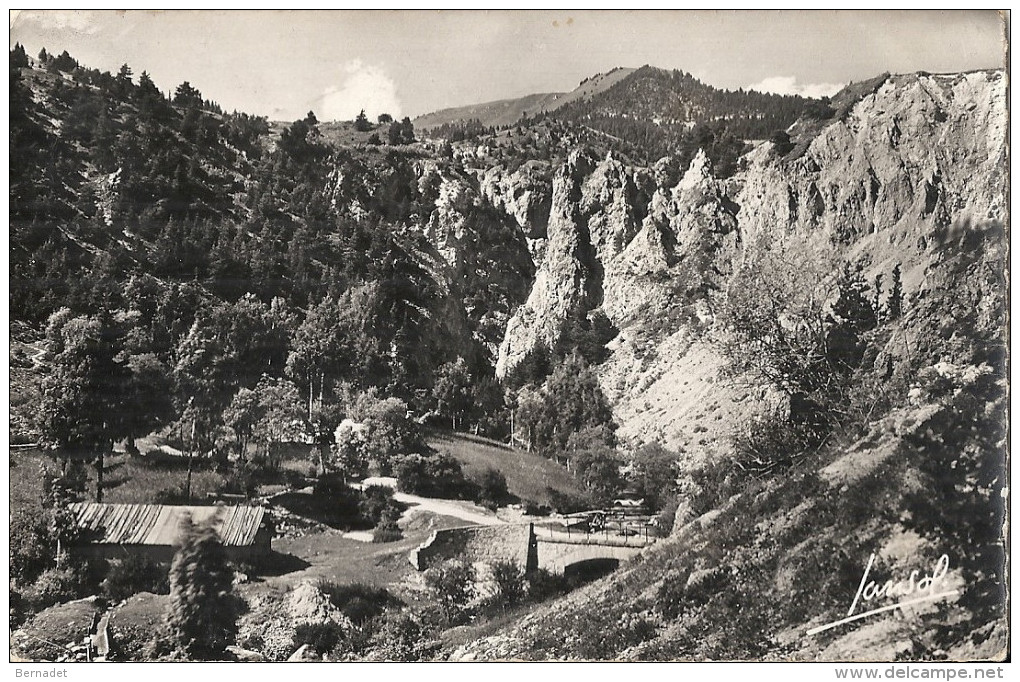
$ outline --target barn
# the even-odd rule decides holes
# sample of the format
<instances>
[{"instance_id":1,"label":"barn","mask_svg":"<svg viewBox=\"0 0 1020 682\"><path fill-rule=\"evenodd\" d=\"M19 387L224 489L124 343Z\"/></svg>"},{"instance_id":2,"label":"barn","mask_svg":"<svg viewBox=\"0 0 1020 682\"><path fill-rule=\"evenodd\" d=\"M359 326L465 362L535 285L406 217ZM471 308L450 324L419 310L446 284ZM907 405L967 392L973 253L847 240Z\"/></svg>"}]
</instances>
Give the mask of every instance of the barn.
<instances>
[{"instance_id":1,"label":"barn","mask_svg":"<svg viewBox=\"0 0 1020 682\"><path fill-rule=\"evenodd\" d=\"M68 548L71 553L81 556L115 559L135 554L163 563L169 563L173 559L182 522L189 516L193 523L200 525L209 524L216 530L230 560L251 562L270 554L273 533L265 508L254 506L203 506L131 504L74 503L68 506L75 516L77 526L81 533L81 540Z\"/></svg>"}]
</instances>

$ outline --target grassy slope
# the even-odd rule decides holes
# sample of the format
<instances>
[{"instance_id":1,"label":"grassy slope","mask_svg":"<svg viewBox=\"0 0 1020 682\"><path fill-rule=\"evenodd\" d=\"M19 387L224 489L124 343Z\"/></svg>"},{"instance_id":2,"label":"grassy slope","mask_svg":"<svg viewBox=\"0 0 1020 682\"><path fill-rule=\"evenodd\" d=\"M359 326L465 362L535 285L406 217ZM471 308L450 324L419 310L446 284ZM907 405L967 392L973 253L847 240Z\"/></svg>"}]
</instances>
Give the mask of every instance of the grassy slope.
<instances>
[{"instance_id":1,"label":"grassy slope","mask_svg":"<svg viewBox=\"0 0 1020 682\"><path fill-rule=\"evenodd\" d=\"M581 496L585 494L582 486L565 468L554 462L541 456L483 440L456 434L434 433L429 439L429 444L437 450L448 452L462 463L466 475L470 477L479 475L488 468L494 468L505 476L511 493L522 499L542 504L550 504L549 488L570 496Z\"/></svg>"}]
</instances>

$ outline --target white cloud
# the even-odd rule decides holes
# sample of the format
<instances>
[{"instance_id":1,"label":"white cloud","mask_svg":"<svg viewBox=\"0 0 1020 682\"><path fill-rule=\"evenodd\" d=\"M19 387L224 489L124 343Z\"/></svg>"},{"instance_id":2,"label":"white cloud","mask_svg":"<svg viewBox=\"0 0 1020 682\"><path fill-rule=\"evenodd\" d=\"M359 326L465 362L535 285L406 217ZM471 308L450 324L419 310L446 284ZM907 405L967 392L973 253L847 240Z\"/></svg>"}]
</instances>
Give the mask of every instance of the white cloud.
<instances>
[{"instance_id":1,"label":"white cloud","mask_svg":"<svg viewBox=\"0 0 1020 682\"><path fill-rule=\"evenodd\" d=\"M363 108L372 122L380 113L387 113L398 119L402 113L401 104L396 92L396 84L381 67L365 63L358 59L346 62L343 67L342 85L329 87L321 97L317 117L321 120L353 120Z\"/></svg>"},{"instance_id":2,"label":"white cloud","mask_svg":"<svg viewBox=\"0 0 1020 682\"><path fill-rule=\"evenodd\" d=\"M845 86L838 83L820 83L798 84L795 76L775 76L766 78L760 82L747 87L747 89L767 93L783 95L799 95L805 97L819 98L825 96L832 96Z\"/></svg>"}]
</instances>

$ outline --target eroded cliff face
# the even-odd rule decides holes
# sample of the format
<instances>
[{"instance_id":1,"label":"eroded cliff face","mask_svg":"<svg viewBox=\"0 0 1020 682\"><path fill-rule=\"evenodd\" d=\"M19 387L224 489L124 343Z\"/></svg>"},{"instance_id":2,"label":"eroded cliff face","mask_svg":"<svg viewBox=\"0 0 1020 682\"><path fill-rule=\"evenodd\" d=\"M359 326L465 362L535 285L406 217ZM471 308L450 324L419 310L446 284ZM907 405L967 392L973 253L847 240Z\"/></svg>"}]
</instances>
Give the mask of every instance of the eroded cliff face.
<instances>
[{"instance_id":1,"label":"eroded cliff face","mask_svg":"<svg viewBox=\"0 0 1020 682\"><path fill-rule=\"evenodd\" d=\"M527 174L494 177L486 184L495 204L511 211L530 238L537 271L528 299L510 318L499 351L497 374L505 375L538 343L553 344L571 308L601 309L622 331L612 345L613 355L599 370L626 439L640 442L655 439L669 446L711 454L735 423L766 399L719 380L720 360L703 334L712 321L712 292L721 289L751 240L785 237L809 240L824 258L862 257L870 274L887 273L900 262L908 296L924 288L923 273L931 255L925 248L955 225L1005 221L1006 79L1000 70L964 74L893 76L832 120L800 122L792 131L797 147L783 158L771 143L763 143L744 156L743 169L725 182L715 177L705 155L699 155L676 182L661 164L651 169L627 167L611 156L600 160L576 151L554 176L547 227L520 218L541 210L532 198L544 195L531 184L514 185Z\"/></svg>"},{"instance_id":2,"label":"eroded cliff face","mask_svg":"<svg viewBox=\"0 0 1020 682\"><path fill-rule=\"evenodd\" d=\"M418 190L423 208L420 225L414 227L423 234L429 248L421 248L421 261L429 262L432 276L452 298L462 302L463 315L469 320L474 341L480 345L490 361L494 361L498 346L513 311L526 299L534 274L534 267L527 240L516 217L506 204L495 205L470 175L454 171L434 162L423 162L415 168L418 179ZM536 215L522 208L522 216ZM460 355L467 357L466 348Z\"/></svg>"},{"instance_id":3,"label":"eroded cliff face","mask_svg":"<svg viewBox=\"0 0 1020 682\"><path fill-rule=\"evenodd\" d=\"M772 143L764 142L743 156L738 174L725 180L716 177L706 156L699 153L679 176L667 159L649 168L629 167L611 154L603 157L578 148L557 168L536 159L509 171L501 166L473 170L426 158L414 164L419 213L409 228L423 237L414 246L448 301L434 311L456 330L467 328L503 377L537 344L554 345L570 312L602 310L620 331L608 361L599 367L602 385L614 407L623 439L636 443L654 440L704 458L724 447L734 425L771 398L721 379L721 360L710 341L714 300L745 257L748 243L791 239L817 251L818 260L864 259L871 277L900 264L908 297L925 289L924 272L932 257L928 245L943 240L954 226L1005 221L1005 75L1000 70L951 75L904 75L878 79L830 119L799 121L791 130L795 149L782 156ZM369 200L370 181L349 168L336 174L336 209L356 215Z\"/></svg>"},{"instance_id":4,"label":"eroded cliff face","mask_svg":"<svg viewBox=\"0 0 1020 682\"><path fill-rule=\"evenodd\" d=\"M956 222L1002 221L1005 215L1006 125L1005 74L999 70L963 74L893 76L852 108L844 119L830 121L814 138L801 157L778 159L771 145L764 145L747 156L748 167L736 200L740 205L740 229L746 236L781 229L792 231L825 231L835 247L868 255L877 263L918 256L935 234Z\"/></svg>"}]
</instances>

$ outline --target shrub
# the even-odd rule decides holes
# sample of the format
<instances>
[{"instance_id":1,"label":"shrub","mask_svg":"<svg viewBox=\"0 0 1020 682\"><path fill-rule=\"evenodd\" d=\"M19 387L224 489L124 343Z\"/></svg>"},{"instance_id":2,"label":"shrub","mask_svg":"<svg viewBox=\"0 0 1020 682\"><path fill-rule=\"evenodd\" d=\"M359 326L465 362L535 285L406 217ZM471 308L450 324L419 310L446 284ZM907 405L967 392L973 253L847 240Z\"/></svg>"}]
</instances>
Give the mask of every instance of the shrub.
<instances>
[{"instance_id":1,"label":"shrub","mask_svg":"<svg viewBox=\"0 0 1020 682\"><path fill-rule=\"evenodd\" d=\"M516 605L522 601L526 593L526 585L524 571L513 561L502 560L491 563L492 576L496 586L496 591L492 599L501 609L506 610Z\"/></svg>"},{"instance_id":2,"label":"shrub","mask_svg":"<svg viewBox=\"0 0 1020 682\"><path fill-rule=\"evenodd\" d=\"M383 509L379 516L379 522L374 530L373 541L377 543L395 541L404 538L398 525L398 521L402 512L402 505L392 500Z\"/></svg>"},{"instance_id":3,"label":"shrub","mask_svg":"<svg viewBox=\"0 0 1020 682\"><path fill-rule=\"evenodd\" d=\"M298 647L308 644L319 654L329 653L334 650L345 637L344 627L335 621L322 621L324 622L304 623L300 624L296 627L293 642L294 646Z\"/></svg>"},{"instance_id":4,"label":"shrub","mask_svg":"<svg viewBox=\"0 0 1020 682\"><path fill-rule=\"evenodd\" d=\"M675 619L681 614L685 607L684 592L690 573L688 570L674 570L667 573L658 589L656 597L656 610L668 619Z\"/></svg>"},{"instance_id":5,"label":"shrub","mask_svg":"<svg viewBox=\"0 0 1020 682\"><path fill-rule=\"evenodd\" d=\"M478 490L478 500L482 505L494 510L502 504L504 504L511 498L505 476L496 469L489 467L482 474L477 482Z\"/></svg>"},{"instance_id":6,"label":"shrub","mask_svg":"<svg viewBox=\"0 0 1020 682\"><path fill-rule=\"evenodd\" d=\"M570 588L568 580L562 575L553 573L545 569L538 569L531 572L526 576L528 597L530 601L539 602L566 593Z\"/></svg>"},{"instance_id":7,"label":"shrub","mask_svg":"<svg viewBox=\"0 0 1020 682\"><path fill-rule=\"evenodd\" d=\"M359 506L361 499L360 493L348 485L341 474L329 473L319 477L313 489L313 501L315 512L329 522L338 524L349 525L358 523L360 519Z\"/></svg>"},{"instance_id":8,"label":"shrub","mask_svg":"<svg viewBox=\"0 0 1020 682\"><path fill-rule=\"evenodd\" d=\"M408 662L432 660L441 647L432 630L422 617L402 611L385 619L372 638L371 652L369 658L373 660Z\"/></svg>"},{"instance_id":9,"label":"shrub","mask_svg":"<svg viewBox=\"0 0 1020 682\"><path fill-rule=\"evenodd\" d=\"M111 562L107 575L101 586L105 594L115 600L121 600L140 592L165 593L169 590L167 571L157 563L149 560L142 556L130 555L122 559Z\"/></svg>"},{"instance_id":10,"label":"shrub","mask_svg":"<svg viewBox=\"0 0 1020 682\"><path fill-rule=\"evenodd\" d=\"M354 624L360 626L383 614L386 608L395 601L386 589L360 583L342 584L324 580L319 582L317 586L319 591L326 595L330 602L335 606Z\"/></svg>"},{"instance_id":11,"label":"shrub","mask_svg":"<svg viewBox=\"0 0 1020 682\"><path fill-rule=\"evenodd\" d=\"M648 507L653 510L661 509L665 505L677 486L677 464L679 453L668 450L656 442L650 442L640 447L633 453L631 477Z\"/></svg>"},{"instance_id":12,"label":"shrub","mask_svg":"<svg viewBox=\"0 0 1020 682\"><path fill-rule=\"evenodd\" d=\"M24 597L36 611L44 609L53 605L63 603L86 596L87 588L81 569L75 566L67 565L45 569L24 593Z\"/></svg>"},{"instance_id":13,"label":"shrub","mask_svg":"<svg viewBox=\"0 0 1020 682\"><path fill-rule=\"evenodd\" d=\"M553 510L547 505L537 503L529 500L524 502L524 510L527 515L532 516L548 516Z\"/></svg>"},{"instance_id":14,"label":"shrub","mask_svg":"<svg viewBox=\"0 0 1020 682\"><path fill-rule=\"evenodd\" d=\"M770 139L775 148L777 153L781 156L785 156L788 152L792 150L794 146L788 133L783 130L777 130L772 135Z\"/></svg>"},{"instance_id":15,"label":"shrub","mask_svg":"<svg viewBox=\"0 0 1020 682\"><path fill-rule=\"evenodd\" d=\"M398 489L404 492L425 496L455 498L471 497L471 486L464 476L460 463L448 453L438 453L431 455L411 455L402 459L396 467Z\"/></svg>"},{"instance_id":16,"label":"shrub","mask_svg":"<svg viewBox=\"0 0 1020 682\"><path fill-rule=\"evenodd\" d=\"M29 584L54 563L55 547L50 538L46 520L42 515L24 510L19 510L11 516L9 532L9 557L10 577L19 584Z\"/></svg>"},{"instance_id":17,"label":"shrub","mask_svg":"<svg viewBox=\"0 0 1020 682\"><path fill-rule=\"evenodd\" d=\"M456 560L447 560L441 564L427 570L424 575L425 583L439 604L447 623L454 624L460 621L464 614L467 605L473 596L475 591L474 584L475 574L473 566L467 562Z\"/></svg>"},{"instance_id":18,"label":"shrub","mask_svg":"<svg viewBox=\"0 0 1020 682\"><path fill-rule=\"evenodd\" d=\"M12 586L9 592L10 597L9 606L9 626L12 631L20 626L28 616L28 605L20 592Z\"/></svg>"},{"instance_id":19,"label":"shrub","mask_svg":"<svg viewBox=\"0 0 1020 682\"><path fill-rule=\"evenodd\" d=\"M377 485L370 485L363 489L361 499L358 504L359 513L363 519L373 524L377 524L381 521L384 511L388 508L395 508L401 504L393 500L393 490L387 486Z\"/></svg>"},{"instance_id":20,"label":"shrub","mask_svg":"<svg viewBox=\"0 0 1020 682\"><path fill-rule=\"evenodd\" d=\"M692 571L686 569L670 571L658 589L656 600L656 608L665 618L675 619L688 608L702 606L725 588L731 577L725 568L717 566L712 568Z\"/></svg>"},{"instance_id":21,"label":"shrub","mask_svg":"<svg viewBox=\"0 0 1020 682\"><path fill-rule=\"evenodd\" d=\"M652 639L656 633L655 625L641 614L627 613L618 614L616 610L605 610L595 609L574 615L571 638L563 643L573 655L581 659L596 660L612 659L621 651Z\"/></svg>"},{"instance_id":22,"label":"shrub","mask_svg":"<svg viewBox=\"0 0 1020 682\"><path fill-rule=\"evenodd\" d=\"M561 492L552 488L547 488L547 493L552 507L557 513L564 514L572 513L585 510L591 508L592 503L590 499L586 497L573 495Z\"/></svg>"},{"instance_id":23,"label":"shrub","mask_svg":"<svg viewBox=\"0 0 1020 682\"><path fill-rule=\"evenodd\" d=\"M232 467L224 474L223 479L217 488L218 493L238 495L243 495L249 498L255 495L258 489L258 481L255 473L250 467L239 464Z\"/></svg>"},{"instance_id":24,"label":"shrub","mask_svg":"<svg viewBox=\"0 0 1020 682\"><path fill-rule=\"evenodd\" d=\"M662 508L656 516L654 522L660 536L665 537L669 535L672 531L674 526L676 515L679 505L679 499L675 495L667 498L663 503Z\"/></svg>"},{"instance_id":25,"label":"shrub","mask_svg":"<svg viewBox=\"0 0 1020 682\"><path fill-rule=\"evenodd\" d=\"M795 425L789 421L773 416L757 417L749 421L733 438L734 457L733 462L734 474L740 477L760 478L783 472L789 469L802 459L804 452L811 443L810 439Z\"/></svg>"}]
</instances>

